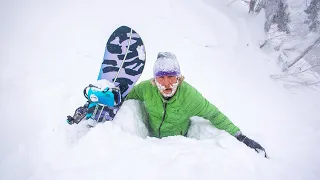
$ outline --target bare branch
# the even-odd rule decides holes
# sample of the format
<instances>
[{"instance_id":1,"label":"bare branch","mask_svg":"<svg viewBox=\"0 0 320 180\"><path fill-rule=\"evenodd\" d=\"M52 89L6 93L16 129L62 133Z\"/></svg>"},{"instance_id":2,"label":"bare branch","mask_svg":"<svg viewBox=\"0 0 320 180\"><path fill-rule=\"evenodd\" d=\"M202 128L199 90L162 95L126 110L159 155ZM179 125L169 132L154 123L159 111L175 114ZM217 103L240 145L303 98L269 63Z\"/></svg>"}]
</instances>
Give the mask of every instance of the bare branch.
<instances>
[{"instance_id":1,"label":"bare branch","mask_svg":"<svg viewBox=\"0 0 320 180\"><path fill-rule=\"evenodd\" d=\"M306 69L299 72L293 74L300 74L307 71L319 66L320 66L319 62L318 64L316 64Z\"/></svg>"},{"instance_id":2,"label":"bare branch","mask_svg":"<svg viewBox=\"0 0 320 180\"><path fill-rule=\"evenodd\" d=\"M302 80L304 81L302 82L297 81L297 80L294 81L286 79L290 77L290 76L292 77L299 78L299 76L303 73L307 73L311 75L316 79L318 79L318 77L316 73L314 72L307 72L310 70L317 67L320 67L320 63L316 63L318 64L313 65L310 67L306 69L302 70L298 72L289 73L277 75L270 75L270 78L276 80L281 80L287 82L294 83L298 83L298 82L300 83L307 82L306 80Z\"/></svg>"},{"instance_id":3,"label":"bare branch","mask_svg":"<svg viewBox=\"0 0 320 180\"><path fill-rule=\"evenodd\" d=\"M233 1L227 4L227 6L231 5L232 4L238 0L233 0Z\"/></svg>"},{"instance_id":4,"label":"bare branch","mask_svg":"<svg viewBox=\"0 0 320 180\"><path fill-rule=\"evenodd\" d=\"M282 50L284 51L295 51L296 49L296 47L290 47L292 48L286 48Z\"/></svg>"},{"instance_id":5,"label":"bare branch","mask_svg":"<svg viewBox=\"0 0 320 180\"><path fill-rule=\"evenodd\" d=\"M295 59L292 63L288 65L287 69L291 68L292 66L302 59L305 55L309 53L309 51L310 51L316 46L320 43L320 36L315 42L308 47L307 48L302 54Z\"/></svg>"},{"instance_id":6,"label":"bare branch","mask_svg":"<svg viewBox=\"0 0 320 180\"><path fill-rule=\"evenodd\" d=\"M268 42L268 40L265 40L263 44L260 45L260 48L263 48Z\"/></svg>"}]
</instances>

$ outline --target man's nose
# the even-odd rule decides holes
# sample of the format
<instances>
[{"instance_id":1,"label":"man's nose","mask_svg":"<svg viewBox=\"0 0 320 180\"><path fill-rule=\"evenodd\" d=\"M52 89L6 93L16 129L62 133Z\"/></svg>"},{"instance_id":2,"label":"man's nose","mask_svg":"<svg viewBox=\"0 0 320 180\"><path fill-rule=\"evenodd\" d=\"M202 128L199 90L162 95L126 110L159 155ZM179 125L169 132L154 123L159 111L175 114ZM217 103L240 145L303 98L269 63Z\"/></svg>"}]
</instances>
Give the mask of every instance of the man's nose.
<instances>
[{"instance_id":1,"label":"man's nose","mask_svg":"<svg viewBox=\"0 0 320 180\"><path fill-rule=\"evenodd\" d=\"M165 76L164 79L164 86L166 86L166 87L170 85L170 79L169 78Z\"/></svg>"}]
</instances>

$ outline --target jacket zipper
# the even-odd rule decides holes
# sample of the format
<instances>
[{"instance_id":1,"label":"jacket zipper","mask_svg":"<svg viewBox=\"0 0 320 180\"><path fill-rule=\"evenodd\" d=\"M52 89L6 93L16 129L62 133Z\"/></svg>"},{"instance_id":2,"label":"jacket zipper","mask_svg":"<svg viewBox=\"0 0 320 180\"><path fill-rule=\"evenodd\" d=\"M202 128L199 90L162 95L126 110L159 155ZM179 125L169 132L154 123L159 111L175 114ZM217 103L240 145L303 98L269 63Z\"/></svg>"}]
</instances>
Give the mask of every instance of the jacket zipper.
<instances>
[{"instance_id":1,"label":"jacket zipper","mask_svg":"<svg viewBox=\"0 0 320 180\"><path fill-rule=\"evenodd\" d=\"M161 127L165 119L166 113L167 102L164 102L163 104L164 112L163 116L162 121L158 129L158 131L159 139L161 137L160 134L161 136L160 131Z\"/></svg>"}]
</instances>

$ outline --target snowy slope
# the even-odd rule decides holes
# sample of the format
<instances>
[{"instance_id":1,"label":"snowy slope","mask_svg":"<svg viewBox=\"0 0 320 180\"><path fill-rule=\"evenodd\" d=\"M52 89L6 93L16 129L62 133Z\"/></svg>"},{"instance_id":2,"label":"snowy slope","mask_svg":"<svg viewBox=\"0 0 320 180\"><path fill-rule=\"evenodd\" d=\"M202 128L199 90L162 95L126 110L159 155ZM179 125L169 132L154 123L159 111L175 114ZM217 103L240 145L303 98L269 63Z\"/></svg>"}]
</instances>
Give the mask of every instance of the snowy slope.
<instances>
[{"instance_id":1,"label":"snowy slope","mask_svg":"<svg viewBox=\"0 0 320 180\"><path fill-rule=\"evenodd\" d=\"M263 16L255 17L247 15L247 8L239 1L226 8L227 2L215 0L166 0L158 1L136 0L105 1L101 0L86 1L82 0L74 1L20 1L0 2L1 41L0 54L1 102L0 106L2 117L0 121L0 179L8 180L19 179L37 180L64 179L205 179L245 180L254 179L320 179L320 156L317 152L320 135L319 115L320 101L319 91L306 90L292 93L279 84L269 79L270 75L279 71L272 58L265 53L261 52L257 45L263 37ZM135 101L126 102L114 121L99 125L82 136L80 127L68 126L65 122L66 116L85 101L81 90L87 85L95 81L102 59L105 43L111 32L120 25L132 26L143 38L147 52L147 64L140 81L152 78L152 66L159 51L171 51L177 55L182 71L187 81L195 87L242 129L243 133L262 144L271 158L265 159L229 135L214 128L206 121L196 117L189 133L190 138L176 136L160 139L147 137L146 130L142 122L145 118L141 104Z\"/></svg>"}]
</instances>

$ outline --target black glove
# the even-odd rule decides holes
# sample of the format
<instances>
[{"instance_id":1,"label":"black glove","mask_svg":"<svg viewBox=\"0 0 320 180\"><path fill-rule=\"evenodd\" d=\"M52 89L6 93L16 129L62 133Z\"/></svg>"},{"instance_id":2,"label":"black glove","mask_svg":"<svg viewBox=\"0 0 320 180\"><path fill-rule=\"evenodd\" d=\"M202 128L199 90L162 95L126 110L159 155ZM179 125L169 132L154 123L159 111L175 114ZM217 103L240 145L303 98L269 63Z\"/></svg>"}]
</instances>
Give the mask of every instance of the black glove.
<instances>
[{"instance_id":1,"label":"black glove","mask_svg":"<svg viewBox=\"0 0 320 180\"><path fill-rule=\"evenodd\" d=\"M245 144L249 147L254 149L258 154L259 152L259 150L264 152L265 153L265 157L268 158L265 150L260 144L251 139L247 137L241 133L236 134L235 136L239 141L244 143Z\"/></svg>"}]
</instances>

